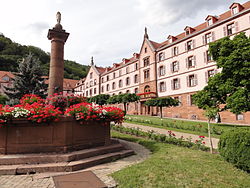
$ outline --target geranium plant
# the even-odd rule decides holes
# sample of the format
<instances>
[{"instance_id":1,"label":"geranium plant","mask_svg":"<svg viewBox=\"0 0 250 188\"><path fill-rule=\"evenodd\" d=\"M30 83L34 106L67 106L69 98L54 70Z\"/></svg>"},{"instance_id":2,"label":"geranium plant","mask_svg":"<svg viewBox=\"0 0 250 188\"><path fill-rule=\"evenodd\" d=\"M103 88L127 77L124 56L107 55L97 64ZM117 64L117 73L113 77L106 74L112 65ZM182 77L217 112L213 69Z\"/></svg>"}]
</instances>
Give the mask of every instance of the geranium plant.
<instances>
[{"instance_id":1,"label":"geranium plant","mask_svg":"<svg viewBox=\"0 0 250 188\"><path fill-rule=\"evenodd\" d=\"M76 120L82 121L86 120L87 121L100 121L105 123L106 122L108 123L112 121L116 123L120 123L123 121L124 117L124 113L121 109L114 107L101 107L93 103L80 103L70 106L65 112L65 114L69 116L74 116Z\"/></svg>"}]
</instances>

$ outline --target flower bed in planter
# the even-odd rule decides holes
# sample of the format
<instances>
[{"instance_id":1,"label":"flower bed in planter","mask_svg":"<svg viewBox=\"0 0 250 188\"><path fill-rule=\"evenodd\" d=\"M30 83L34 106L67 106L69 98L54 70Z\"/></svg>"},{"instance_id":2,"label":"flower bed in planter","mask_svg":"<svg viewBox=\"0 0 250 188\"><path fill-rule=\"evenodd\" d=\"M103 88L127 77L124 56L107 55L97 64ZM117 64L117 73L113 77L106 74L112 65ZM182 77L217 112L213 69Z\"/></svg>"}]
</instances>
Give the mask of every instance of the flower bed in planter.
<instances>
[{"instance_id":1,"label":"flower bed in planter","mask_svg":"<svg viewBox=\"0 0 250 188\"><path fill-rule=\"evenodd\" d=\"M123 111L119 108L107 107L101 107L97 105L88 103L81 103L73 105L67 108L65 112L60 111L59 109L36 96L30 94L25 96L20 100L20 104L12 107L6 106L0 106L0 154L30 153L51 152L65 152L97 146L106 145L110 143L110 122L120 123L123 121L124 115Z\"/></svg>"},{"instance_id":2,"label":"flower bed in planter","mask_svg":"<svg viewBox=\"0 0 250 188\"><path fill-rule=\"evenodd\" d=\"M47 123L36 124L26 120L15 120L7 126L0 126L0 154L32 153L49 152L65 152L98 146L110 144L110 126L101 122L89 122L85 124L75 120L71 117L63 117L61 120L47 124Z\"/></svg>"}]
</instances>

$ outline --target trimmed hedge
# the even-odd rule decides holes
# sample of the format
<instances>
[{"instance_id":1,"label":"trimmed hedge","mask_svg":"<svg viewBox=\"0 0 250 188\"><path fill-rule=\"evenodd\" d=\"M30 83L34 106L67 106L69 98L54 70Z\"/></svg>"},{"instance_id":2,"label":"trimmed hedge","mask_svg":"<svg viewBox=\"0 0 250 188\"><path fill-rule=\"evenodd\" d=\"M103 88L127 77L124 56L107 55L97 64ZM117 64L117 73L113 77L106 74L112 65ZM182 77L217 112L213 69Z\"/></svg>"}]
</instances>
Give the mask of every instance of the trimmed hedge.
<instances>
[{"instance_id":1,"label":"trimmed hedge","mask_svg":"<svg viewBox=\"0 0 250 188\"><path fill-rule=\"evenodd\" d=\"M250 172L250 126L249 128L243 129L234 129L230 131L223 133L220 138L219 145L218 144L220 154L225 160L233 164L237 167L245 171Z\"/></svg>"}]
</instances>

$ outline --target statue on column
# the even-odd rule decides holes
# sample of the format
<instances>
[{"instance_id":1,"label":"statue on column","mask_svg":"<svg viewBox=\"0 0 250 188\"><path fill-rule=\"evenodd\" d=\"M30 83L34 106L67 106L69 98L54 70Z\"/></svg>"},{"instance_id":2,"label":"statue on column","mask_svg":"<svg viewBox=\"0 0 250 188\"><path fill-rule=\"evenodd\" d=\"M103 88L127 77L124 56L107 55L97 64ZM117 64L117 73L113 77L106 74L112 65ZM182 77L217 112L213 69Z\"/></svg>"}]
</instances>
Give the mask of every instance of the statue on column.
<instances>
[{"instance_id":1,"label":"statue on column","mask_svg":"<svg viewBox=\"0 0 250 188\"><path fill-rule=\"evenodd\" d=\"M61 20L61 13L58 11L56 15L57 23L58 24L60 24Z\"/></svg>"}]
</instances>

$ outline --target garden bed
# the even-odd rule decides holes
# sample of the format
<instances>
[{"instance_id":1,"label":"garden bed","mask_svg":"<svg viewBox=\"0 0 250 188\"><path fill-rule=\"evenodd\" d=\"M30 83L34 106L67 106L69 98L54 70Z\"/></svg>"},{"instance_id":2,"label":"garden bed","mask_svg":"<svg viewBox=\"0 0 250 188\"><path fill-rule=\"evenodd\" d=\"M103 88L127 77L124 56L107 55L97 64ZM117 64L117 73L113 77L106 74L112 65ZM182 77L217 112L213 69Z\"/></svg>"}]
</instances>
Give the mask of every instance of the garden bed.
<instances>
[{"instance_id":1,"label":"garden bed","mask_svg":"<svg viewBox=\"0 0 250 188\"><path fill-rule=\"evenodd\" d=\"M62 153L98 146L106 145L110 144L110 128L109 123L105 122L105 124L100 122L95 122L91 121L87 124L82 120L81 124L72 117L62 117L59 121L55 122L47 123L36 123L25 120L16 120L9 122L3 126L0 126L0 154L13 154L30 153L53 152L58 152Z\"/></svg>"}]
</instances>

